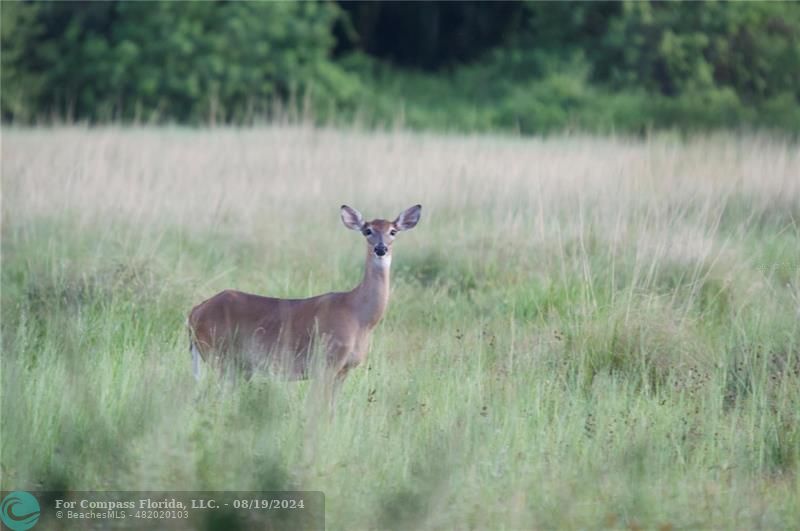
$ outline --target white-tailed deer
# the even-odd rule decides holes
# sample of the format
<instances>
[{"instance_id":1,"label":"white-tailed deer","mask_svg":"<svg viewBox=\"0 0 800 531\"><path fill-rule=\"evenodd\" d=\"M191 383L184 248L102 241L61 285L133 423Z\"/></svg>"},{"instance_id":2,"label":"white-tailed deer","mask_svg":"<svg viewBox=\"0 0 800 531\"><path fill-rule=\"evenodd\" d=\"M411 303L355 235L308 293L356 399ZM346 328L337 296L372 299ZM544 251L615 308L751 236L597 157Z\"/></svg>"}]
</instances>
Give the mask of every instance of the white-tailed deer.
<instances>
[{"instance_id":1,"label":"white-tailed deer","mask_svg":"<svg viewBox=\"0 0 800 531\"><path fill-rule=\"evenodd\" d=\"M310 376L313 354L317 347L325 355L324 364L327 374L333 377L336 388L350 369L363 362L367 354L371 332L381 319L386 309L389 296L392 244L398 232L414 228L420 219L421 205L416 205L404 211L393 221L381 219L365 222L358 211L343 204L341 208L341 219L347 228L361 232L367 243L365 272L362 282L350 291L329 293L305 299L282 299L265 297L231 290L221 292L193 308L188 317L193 371L196 378L200 377L200 358L220 369L234 367L248 377L255 371L268 370L289 379L304 379Z\"/></svg>"}]
</instances>

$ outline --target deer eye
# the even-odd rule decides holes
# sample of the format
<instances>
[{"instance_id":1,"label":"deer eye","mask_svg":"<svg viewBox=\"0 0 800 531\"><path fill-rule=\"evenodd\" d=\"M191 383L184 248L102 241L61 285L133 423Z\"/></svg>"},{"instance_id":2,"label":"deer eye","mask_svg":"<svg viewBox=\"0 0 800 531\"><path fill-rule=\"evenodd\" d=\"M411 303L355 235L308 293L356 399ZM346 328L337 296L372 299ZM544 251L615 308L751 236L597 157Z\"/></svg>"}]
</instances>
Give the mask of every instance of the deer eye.
<instances>
[{"instance_id":1,"label":"deer eye","mask_svg":"<svg viewBox=\"0 0 800 531\"><path fill-rule=\"evenodd\" d=\"M368 236L372 234L372 233L371 229L367 228L366 228L362 230L363 235Z\"/></svg>"},{"instance_id":2,"label":"deer eye","mask_svg":"<svg viewBox=\"0 0 800 531\"><path fill-rule=\"evenodd\" d=\"M390 231L390 235L393 236L395 236L397 232L397 230L393 229Z\"/></svg>"}]
</instances>

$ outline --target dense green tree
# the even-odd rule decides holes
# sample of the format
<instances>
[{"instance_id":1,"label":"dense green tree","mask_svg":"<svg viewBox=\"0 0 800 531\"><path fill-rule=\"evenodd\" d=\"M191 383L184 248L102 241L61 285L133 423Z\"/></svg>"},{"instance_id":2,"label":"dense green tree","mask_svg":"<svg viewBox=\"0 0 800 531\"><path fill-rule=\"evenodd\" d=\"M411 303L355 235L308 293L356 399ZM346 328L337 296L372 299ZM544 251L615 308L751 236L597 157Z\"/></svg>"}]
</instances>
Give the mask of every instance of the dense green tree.
<instances>
[{"instance_id":1,"label":"dense green tree","mask_svg":"<svg viewBox=\"0 0 800 531\"><path fill-rule=\"evenodd\" d=\"M28 56L31 44L37 42L41 33L41 27L38 21L38 5L15 2L5 2L0 5L0 76L2 111L4 117L12 116L22 120L30 119L29 112L35 108L39 95L45 88L46 79L43 74L37 72L35 66Z\"/></svg>"},{"instance_id":2,"label":"dense green tree","mask_svg":"<svg viewBox=\"0 0 800 531\"><path fill-rule=\"evenodd\" d=\"M278 2L246 1L134 2L113 0L93 2L2 2L2 119L26 122L50 115L69 119L171 121L186 123L241 122L269 114L273 104L301 96L312 102L317 119L372 115L375 121L390 121L400 114L408 125L474 129L514 128L527 133L570 127L639 130L648 126L710 127L752 125L800 130L800 2L439 2Z\"/></svg>"},{"instance_id":3,"label":"dense green tree","mask_svg":"<svg viewBox=\"0 0 800 531\"><path fill-rule=\"evenodd\" d=\"M800 4L786 2L731 2L673 3L625 1L621 15L612 19L594 55L595 78L621 85L640 85L667 95L706 90L715 87L730 87L743 98L757 100L800 90Z\"/></svg>"},{"instance_id":4,"label":"dense green tree","mask_svg":"<svg viewBox=\"0 0 800 531\"><path fill-rule=\"evenodd\" d=\"M14 42L14 55L4 62L4 88L25 85L20 71L44 80L44 91L33 95L30 102L38 112L49 107L66 116L105 120L116 118L168 118L181 121L206 120L241 120L275 97L283 98L310 85L325 81L325 64L333 44L331 27L337 14L334 4L299 2L54 2L15 5L8 12L20 23L9 29L3 44ZM3 114L19 116L19 106L3 97ZM3 3L4 18L8 7Z\"/></svg>"}]
</instances>

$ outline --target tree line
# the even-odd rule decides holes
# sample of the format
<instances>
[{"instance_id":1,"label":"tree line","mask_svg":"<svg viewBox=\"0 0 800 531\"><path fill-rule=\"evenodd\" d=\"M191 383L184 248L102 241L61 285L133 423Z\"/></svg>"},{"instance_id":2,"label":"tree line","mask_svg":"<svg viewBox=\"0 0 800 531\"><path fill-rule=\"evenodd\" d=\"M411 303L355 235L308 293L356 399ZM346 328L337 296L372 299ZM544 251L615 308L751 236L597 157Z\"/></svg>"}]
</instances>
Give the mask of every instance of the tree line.
<instances>
[{"instance_id":1,"label":"tree line","mask_svg":"<svg viewBox=\"0 0 800 531\"><path fill-rule=\"evenodd\" d=\"M573 127L592 129L659 127L765 126L798 131L800 122L800 4L791 2L425 2L54 2L2 2L2 120L25 123L58 119L109 122L245 123L292 106L307 105L317 120L350 120L357 115L376 122L400 119L412 127L471 129L509 129L536 132Z\"/></svg>"}]
</instances>

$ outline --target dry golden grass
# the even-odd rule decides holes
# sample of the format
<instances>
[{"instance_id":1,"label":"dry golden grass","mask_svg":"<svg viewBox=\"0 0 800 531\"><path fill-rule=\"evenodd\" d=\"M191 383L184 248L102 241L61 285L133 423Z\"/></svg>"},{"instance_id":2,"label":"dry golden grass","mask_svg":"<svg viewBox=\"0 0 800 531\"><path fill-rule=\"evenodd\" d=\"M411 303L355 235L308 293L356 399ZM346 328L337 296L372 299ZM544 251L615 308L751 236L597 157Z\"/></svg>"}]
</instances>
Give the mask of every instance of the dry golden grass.
<instances>
[{"instance_id":1,"label":"dry golden grass","mask_svg":"<svg viewBox=\"0 0 800 531\"><path fill-rule=\"evenodd\" d=\"M612 527L789 528L798 522L800 446L800 150L794 141L757 135L635 139L567 136L544 139L329 130L284 125L242 130L80 128L4 130L2 147L3 487L230 489L300 488L326 491L329 528L536 528ZM422 222L395 242L392 301L376 336L367 366L355 370L344 386L335 423L321 428L302 406L308 385L255 381L226 393L192 381L183 322L190 305L228 287L277 296L304 296L352 287L361 276L362 244L337 218L340 204L352 204L369 217L392 217L411 204L423 203Z\"/></svg>"}]
</instances>

